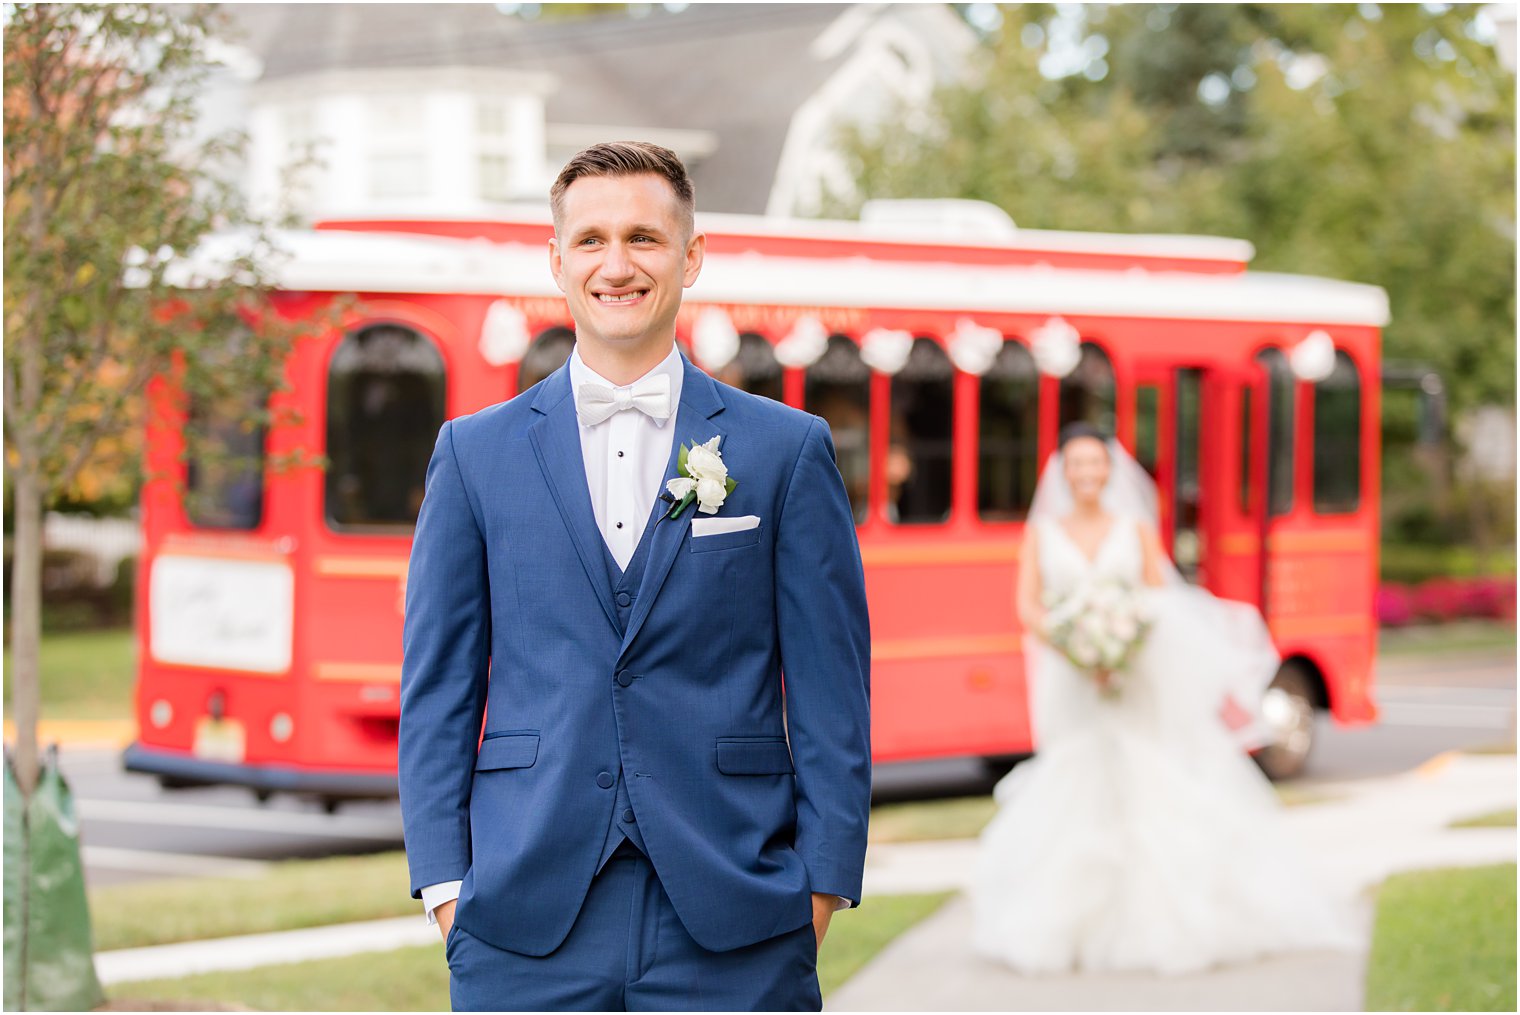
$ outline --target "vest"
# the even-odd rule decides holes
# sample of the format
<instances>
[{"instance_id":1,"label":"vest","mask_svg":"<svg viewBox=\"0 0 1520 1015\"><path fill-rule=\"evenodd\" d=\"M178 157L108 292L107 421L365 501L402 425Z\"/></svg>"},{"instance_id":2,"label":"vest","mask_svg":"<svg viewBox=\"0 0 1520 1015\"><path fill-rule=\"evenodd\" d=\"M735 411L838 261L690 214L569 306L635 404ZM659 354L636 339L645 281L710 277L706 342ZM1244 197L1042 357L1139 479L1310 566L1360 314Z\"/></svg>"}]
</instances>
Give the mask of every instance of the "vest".
<instances>
[{"instance_id":1,"label":"vest","mask_svg":"<svg viewBox=\"0 0 1520 1015\"><path fill-rule=\"evenodd\" d=\"M619 635L625 634L641 587L645 566L656 525L670 508L670 503L656 497L644 530L626 571L621 568L604 541L600 541L607 580L617 612ZM620 764L616 776L614 806L597 867L598 873L621 844L626 841L641 852L646 852L625 781L625 775ZM608 707L613 707L609 696Z\"/></svg>"}]
</instances>

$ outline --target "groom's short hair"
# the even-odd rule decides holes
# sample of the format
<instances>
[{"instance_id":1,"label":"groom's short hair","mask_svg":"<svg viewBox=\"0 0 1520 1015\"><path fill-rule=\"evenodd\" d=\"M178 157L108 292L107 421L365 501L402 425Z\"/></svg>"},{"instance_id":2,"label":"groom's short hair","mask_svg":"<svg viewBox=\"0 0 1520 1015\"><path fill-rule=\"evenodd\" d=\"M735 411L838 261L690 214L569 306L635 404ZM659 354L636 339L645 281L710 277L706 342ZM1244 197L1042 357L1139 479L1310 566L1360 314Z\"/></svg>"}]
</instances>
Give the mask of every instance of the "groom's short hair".
<instances>
[{"instance_id":1,"label":"groom's short hair","mask_svg":"<svg viewBox=\"0 0 1520 1015\"><path fill-rule=\"evenodd\" d=\"M575 180L585 177L615 177L652 173L665 179L672 187L682 214L688 237L694 230L694 188L683 164L672 150L655 144L641 141L617 141L592 145L573 156L560 171L550 190L551 211L557 231L561 220L564 193Z\"/></svg>"}]
</instances>

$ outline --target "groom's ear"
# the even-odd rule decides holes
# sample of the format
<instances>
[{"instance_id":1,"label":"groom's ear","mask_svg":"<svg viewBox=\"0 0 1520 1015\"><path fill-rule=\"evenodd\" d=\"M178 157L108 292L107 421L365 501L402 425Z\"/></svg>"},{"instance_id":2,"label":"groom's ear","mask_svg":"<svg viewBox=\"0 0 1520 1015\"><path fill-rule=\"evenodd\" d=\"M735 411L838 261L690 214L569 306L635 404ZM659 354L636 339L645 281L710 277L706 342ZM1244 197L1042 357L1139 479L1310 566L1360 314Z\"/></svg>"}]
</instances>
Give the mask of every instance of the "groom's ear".
<instances>
[{"instance_id":1,"label":"groom's ear","mask_svg":"<svg viewBox=\"0 0 1520 1015\"><path fill-rule=\"evenodd\" d=\"M567 291L562 275L563 267L563 262L557 235L551 235L548 242L549 265L551 273L557 285L563 293Z\"/></svg>"},{"instance_id":2,"label":"groom's ear","mask_svg":"<svg viewBox=\"0 0 1520 1015\"><path fill-rule=\"evenodd\" d=\"M683 288L689 288L695 283L702 267L705 255L705 233L698 232L693 234L688 241L685 253L685 266L683 276Z\"/></svg>"}]
</instances>

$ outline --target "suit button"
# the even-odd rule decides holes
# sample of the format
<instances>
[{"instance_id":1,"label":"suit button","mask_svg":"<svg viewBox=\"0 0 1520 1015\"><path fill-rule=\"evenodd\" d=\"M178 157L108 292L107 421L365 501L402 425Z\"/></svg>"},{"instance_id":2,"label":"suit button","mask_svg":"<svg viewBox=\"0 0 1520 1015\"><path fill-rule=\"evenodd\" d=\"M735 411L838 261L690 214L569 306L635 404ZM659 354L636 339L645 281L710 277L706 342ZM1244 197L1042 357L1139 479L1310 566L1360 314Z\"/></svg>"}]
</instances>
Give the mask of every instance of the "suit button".
<instances>
[{"instance_id":1,"label":"suit button","mask_svg":"<svg viewBox=\"0 0 1520 1015\"><path fill-rule=\"evenodd\" d=\"M614 784L615 780L611 773L604 771L598 774L596 778L598 786L604 789L611 788Z\"/></svg>"},{"instance_id":2,"label":"suit button","mask_svg":"<svg viewBox=\"0 0 1520 1015\"><path fill-rule=\"evenodd\" d=\"M616 600L618 605L622 607L626 607L630 605L632 601L632 598L628 593L624 592L618 594Z\"/></svg>"},{"instance_id":3,"label":"suit button","mask_svg":"<svg viewBox=\"0 0 1520 1015\"><path fill-rule=\"evenodd\" d=\"M615 679L618 684L623 687L628 687L632 681L633 677L626 669L618 672Z\"/></svg>"},{"instance_id":4,"label":"suit button","mask_svg":"<svg viewBox=\"0 0 1520 1015\"><path fill-rule=\"evenodd\" d=\"M633 823L635 819L634 811L630 808L623 810L622 818L624 822Z\"/></svg>"}]
</instances>

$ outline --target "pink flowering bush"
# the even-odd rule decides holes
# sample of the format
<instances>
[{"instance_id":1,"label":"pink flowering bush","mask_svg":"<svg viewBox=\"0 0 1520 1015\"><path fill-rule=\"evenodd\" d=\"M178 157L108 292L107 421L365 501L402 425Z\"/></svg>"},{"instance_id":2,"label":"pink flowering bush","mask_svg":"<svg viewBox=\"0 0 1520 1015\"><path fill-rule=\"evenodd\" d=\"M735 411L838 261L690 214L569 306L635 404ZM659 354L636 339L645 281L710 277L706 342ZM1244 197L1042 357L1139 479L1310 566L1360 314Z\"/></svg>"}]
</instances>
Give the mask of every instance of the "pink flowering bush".
<instances>
[{"instance_id":1,"label":"pink flowering bush","mask_svg":"<svg viewBox=\"0 0 1520 1015\"><path fill-rule=\"evenodd\" d=\"M1399 627L1418 622L1440 623L1464 619L1493 619L1514 621L1516 617L1516 580L1509 575L1459 578L1433 578L1415 585L1387 582L1380 584L1376 599L1376 606L1380 627Z\"/></svg>"}]
</instances>

